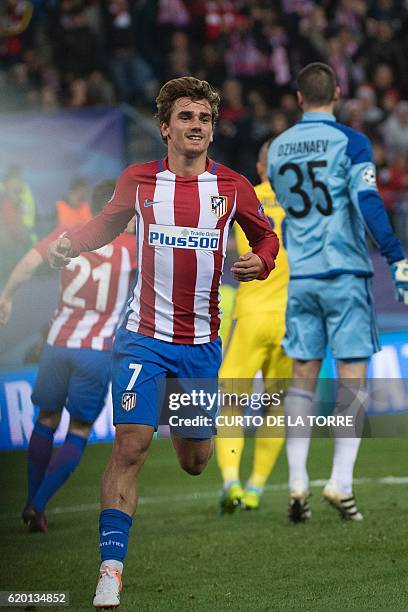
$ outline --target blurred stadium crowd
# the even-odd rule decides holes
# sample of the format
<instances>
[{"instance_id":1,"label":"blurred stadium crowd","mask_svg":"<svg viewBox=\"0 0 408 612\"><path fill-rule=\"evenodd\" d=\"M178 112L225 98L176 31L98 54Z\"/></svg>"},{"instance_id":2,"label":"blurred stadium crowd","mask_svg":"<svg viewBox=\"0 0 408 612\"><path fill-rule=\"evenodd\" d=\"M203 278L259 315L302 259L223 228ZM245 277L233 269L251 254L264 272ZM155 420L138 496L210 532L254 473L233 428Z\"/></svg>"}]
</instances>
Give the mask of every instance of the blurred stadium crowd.
<instances>
[{"instance_id":1,"label":"blurred stadium crowd","mask_svg":"<svg viewBox=\"0 0 408 612\"><path fill-rule=\"evenodd\" d=\"M2 0L0 8L0 113L32 110L47 112L96 106L110 106L125 102L151 117L158 88L165 80L188 74L209 80L222 94L222 105L213 156L256 182L255 163L258 150L266 138L279 134L298 118L294 77L303 65L313 61L326 61L334 68L345 100L338 109L339 120L367 134L374 143L380 191L396 225L404 226L402 238L407 240L408 227L408 1L389 0L68 0ZM10 168L3 181L0 195L4 200L5 184L10 178Z\"/></svg>"}]
</instances>

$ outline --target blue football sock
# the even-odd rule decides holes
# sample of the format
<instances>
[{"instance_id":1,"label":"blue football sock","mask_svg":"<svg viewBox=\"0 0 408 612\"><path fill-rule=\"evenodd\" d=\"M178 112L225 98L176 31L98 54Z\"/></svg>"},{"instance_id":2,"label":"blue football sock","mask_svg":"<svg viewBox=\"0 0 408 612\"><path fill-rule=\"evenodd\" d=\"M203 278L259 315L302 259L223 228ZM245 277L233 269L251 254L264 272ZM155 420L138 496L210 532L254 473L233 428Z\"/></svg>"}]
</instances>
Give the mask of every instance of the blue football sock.
<instances>
[{"instance_id":1,"label":"blue football sock","mask_svg":"<svg viewBox=\"0 0 408 612\"><path fill-rule=\"evenodd\" d=\"M27 460L28 484L28 490L27 503L31 503L32 499L36 493L43 479L52 455L54 434L55 430L37 421L33 429L29 442Z\"/></svg>"},{"instance_id":2,"label":"blue football sock","mask_svg":"<svg viewBox=\"0 0 408 612\"><path fill-rule=\"evenodd\" d=\"M112 560L123 561L127 553L129 532L132 524L132 517L122 511L114 509L106 509L100 512L99 524L101 561Z\"/></svg>"},{"instance_id":3,"label":"blue football sock","mask_svg":"<svg viewBox=\"0 0 408 612\"><path fill-rule=\"evenodd\" d=\"M37 511L43 512L47 503L52 496L64 483L79 464L88 439L72 433L68 433L62 446L54 455L50 462L49 467L37 492L31 501Z\"/></svg>"}]
</instances>

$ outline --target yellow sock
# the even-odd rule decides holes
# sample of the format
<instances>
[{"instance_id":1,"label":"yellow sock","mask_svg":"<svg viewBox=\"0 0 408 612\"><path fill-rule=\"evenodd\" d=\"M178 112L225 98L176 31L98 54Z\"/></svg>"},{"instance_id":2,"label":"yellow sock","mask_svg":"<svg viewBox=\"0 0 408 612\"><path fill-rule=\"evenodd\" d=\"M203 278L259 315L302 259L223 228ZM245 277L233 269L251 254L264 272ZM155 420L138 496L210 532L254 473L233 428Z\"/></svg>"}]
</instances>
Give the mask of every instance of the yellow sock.
<instances>
[{"instance_id":1,"label":"yellow sock","mask_svg":"<svg viewBox=\"0 0 408 612\"><path fill-rule=\"evenodd\" d=\"M244 439L242 436L237 438L223 437L218 434L215 440L215 445L217 460L217 462L225 485L228 481L239 480L239 472L240 462L244 445Z\"/></svg>"},{"instance_id":2,"label":"yellow sock","mask_svg":"<svg viewBox=\"0 0 408 612\"><path fill-rule=\"evenodd\" d=\"M274 438L257 436L255 443L255 449L252 473L248 481L248 485L259 488L263 488L276 462L284 442L284 438ZM262 435L262 430L260 432Z\"/></svg>"}]
</instances>

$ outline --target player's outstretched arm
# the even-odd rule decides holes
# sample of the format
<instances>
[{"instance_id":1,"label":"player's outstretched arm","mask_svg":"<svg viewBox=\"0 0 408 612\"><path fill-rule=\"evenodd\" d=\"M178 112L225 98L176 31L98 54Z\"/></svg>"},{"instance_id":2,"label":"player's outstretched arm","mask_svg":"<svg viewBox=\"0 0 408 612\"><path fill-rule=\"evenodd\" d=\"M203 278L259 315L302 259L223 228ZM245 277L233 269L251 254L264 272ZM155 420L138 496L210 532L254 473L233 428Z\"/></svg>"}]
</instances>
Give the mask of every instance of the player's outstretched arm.
<instances>
[{"instance_id":1,"label":"player's outstretched arm","mask_svg":"<svg viewBox=\"0 0 408 612\"><path fill-rule=\"evenodd\" d=\"M71 242L66 236L62 236L50 243L47 250L47 259L49 264L51 268L56 269L61 269L65 267L69 264L71 260L68 254L71 249Z\"/></svg>"},{"instance_id":2,"label":"player's outstretched arm","mask_svg":"<svg viewBox=\"0 0 408 612\"><path fill-rule=\"evenodd\" d=\"M6 325L10 317L12 310L12 298L17 288L30 279L43 260L38 251L34 248L31 248L15 267L11 273L0 295L0 325Z\"/></svg>"},{"instance_id":3,"label":"player's outstretched arm","mask_svg":"<svg viewBox=\"0 0 408 612\"><path fill-rule=\"evenodd\" d=\"M261 276L265 270L265 265L263 261L259 256L252 252L248 252L240 256L238 261L234 263L231 269L234 279L240 282L246 282L254 280Z\"/></svg>"}]
</instances>

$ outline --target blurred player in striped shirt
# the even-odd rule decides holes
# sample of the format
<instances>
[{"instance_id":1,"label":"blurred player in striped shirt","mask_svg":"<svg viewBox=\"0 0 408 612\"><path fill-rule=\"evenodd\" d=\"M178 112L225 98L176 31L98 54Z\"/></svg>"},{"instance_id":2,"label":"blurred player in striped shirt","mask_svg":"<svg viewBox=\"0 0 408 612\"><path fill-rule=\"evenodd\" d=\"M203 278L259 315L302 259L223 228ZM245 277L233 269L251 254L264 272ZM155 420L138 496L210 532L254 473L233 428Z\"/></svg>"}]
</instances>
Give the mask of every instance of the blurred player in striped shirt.
<instances>
[{"instance_id":1,"label":"blurred player in striped shirt","mask_svg":"<svg viewBox=\"0 0 408 612\"><path fill-rule=\"evenodd\" d=\"M120 601L121 577L131 524L137 501L135 482L146 457L154 431L158 424L161 384L169 377L187 380L190 391L195 379L209 379L216 382L221 359L219 296L219 287L225 255L229 228L235 219L243 227L252 251L242 256L232 269L241 281L265 279L273 268L279 245L278 240L265 216L259 209L259 203L253 188L244 177L207 157L207 151L213 137L213 127L218 115L219 96L207 83L189 76L167 82L162 88L157 99L161 134L168 147L168 158L130 167L119 178L113 198L101 214L81 229L55 242L49 249L49 262L56 267L65 265L80 252L99 248L113 239L136 212L138 275L125 320L116 337L114 348L112 388L116 437L111 460L105 472L102 485L102 511L100 517L100 547L102 564L94 604L97 609L117 607ZM191 406L190 417L207 415L209 423L195 429L191 427L172 429L172 439L181 467L190 474L197 475L203 471L212 453L213 420L218 406Z\"/></svg>"},{"instance_id":2,"label":"blurred player in striped shirt","mask_svg":"<svg viewBox=\"0 0 408 612\"><path fill-rule=\"evenodd\" d=\"M113 242L94 252L85 254L73 261L61 272L59 304L52 321L41 357L32 401L41 408L30 439L28 454L28 484L27 501L22 516L31 531L47 532L47 523L44 511L49 500L79 465L92 425L103 408L110 380L111 350L113 335L120 316L125 306L130 284L136 268L136 257L134 224L130 223L134 232L121 234ZM29 251L12 272L0 296L0 325L8 322L12 307L12 297L16 289L31 277L45 259L49 244L63 232L64 228L59 227ZM94 214L98 213L111 196L114 188L114 181L104 181L95 188L92 203ZM52 456L54 434L59 424L64 405L70 414L69 428L63 446Z\"/></svg>"}]
</instances>

